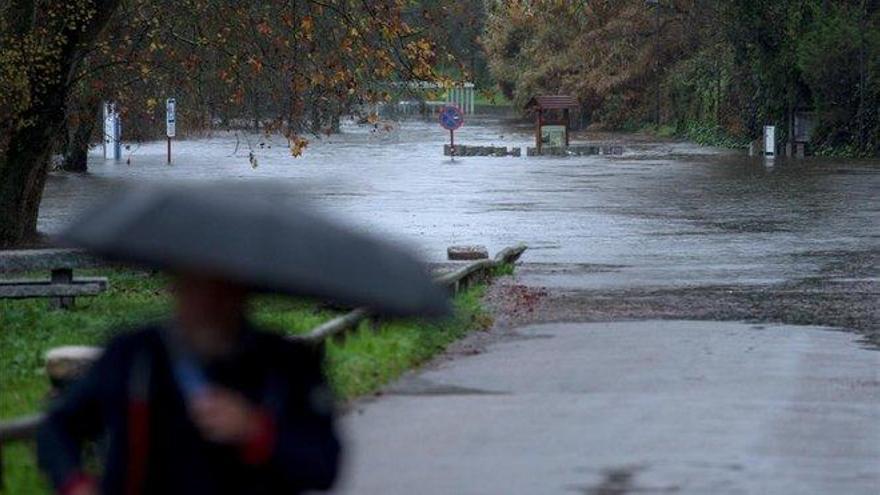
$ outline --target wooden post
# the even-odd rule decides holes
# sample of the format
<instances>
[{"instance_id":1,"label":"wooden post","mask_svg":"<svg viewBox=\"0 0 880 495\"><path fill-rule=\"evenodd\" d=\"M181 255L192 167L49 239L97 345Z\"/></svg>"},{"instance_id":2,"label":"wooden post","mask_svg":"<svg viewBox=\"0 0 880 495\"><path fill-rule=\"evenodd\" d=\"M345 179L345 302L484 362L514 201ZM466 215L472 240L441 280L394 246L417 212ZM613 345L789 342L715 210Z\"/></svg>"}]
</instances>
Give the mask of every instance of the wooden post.
<instances>
[{"instance_id":1,"label":"wooden post","mask_svg":"<svg viewBox=\"0 0 880 495\"><path fill-rule=\"evenodd\" d=\"M65 268L52 270L50 279L52 284L69 284L73 281L72 270L73 269ZM49 303L50 309L70 309L74 304L74 296L58 296L50 298Z\"/></svg>"},{"instance_id":2,"label":"wooden post","mask_svg":"<svg viewBox=\"0 0 880 495\"><path fill-rule=\"evenodd\" d=\"M542 136L541 132L542 122L542 109L539 108L537 111L536 134L536 142L537 154L540 155L542 151Z\"/></svg>"},{"instance_id":3,"label":"wooden post","mask_svg":"<svg viewBox=\"0 0 880 495\"><path fill-rule=\"evenodd\" d=\"M565 146L568 147L569 145L569 125L570 121L569 114L569 109L564 109L563 113L564 117L565 133Z\"/></svg>"}]
</instances>

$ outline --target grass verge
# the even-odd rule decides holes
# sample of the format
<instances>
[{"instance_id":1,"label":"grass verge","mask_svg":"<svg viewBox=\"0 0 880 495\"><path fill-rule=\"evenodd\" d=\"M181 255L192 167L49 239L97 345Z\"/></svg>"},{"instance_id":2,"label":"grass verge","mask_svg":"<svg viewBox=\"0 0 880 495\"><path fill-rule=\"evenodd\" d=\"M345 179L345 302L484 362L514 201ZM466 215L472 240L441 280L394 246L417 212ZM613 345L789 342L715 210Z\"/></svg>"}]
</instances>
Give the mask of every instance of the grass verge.
<instances>
[{"instance_id":1,"label":"grass verge","mask_svg":"<svg viewBox=\"0 0 880 495\"><path fill-rule=\"evenodd\" d=\"M673 125L662 125L659 127L653 125L649 125L642 128L642 132L647 132L661 138L679 138L687 140L703 146L727 148L735 149L748 147L749 143L748 139L736 137L725 131L722 127L714 125L695 122L691 122L677 126Z\"/></svg>"},{"instance_id":2,"label":"grass verge","mask_svg":"<svg viewBox=\"0 0 880 495\"><path fill-rule=\"evenodd\" d=\"M43 367L43 355L49 349L63 345L100 345L112 336L114 331L164 317L169 312L170 298L165 288L167 280L163 275L131 271L105 269L81 272L85 275L97 275L110 277L110 290L98 296L78 299L75 311L50 311L45 300L0 301L0 420L41 411L49 386ZM456 296L454 317L444 322L428 322L417 320L364 321L358 328L326 345L328 379L342 400L347 400L376 391L383 385L441 352L449 344L475 328L486 328L492 320L481 308L484 286L477 286ZM340 314L323 308L313 301L268 296L255 299L252 310L254 321L288 334L303 333ZM36 468L32 443L17 443L3 447L4 493L29 495L50 493Z\"/></svg>"}]
</instances>

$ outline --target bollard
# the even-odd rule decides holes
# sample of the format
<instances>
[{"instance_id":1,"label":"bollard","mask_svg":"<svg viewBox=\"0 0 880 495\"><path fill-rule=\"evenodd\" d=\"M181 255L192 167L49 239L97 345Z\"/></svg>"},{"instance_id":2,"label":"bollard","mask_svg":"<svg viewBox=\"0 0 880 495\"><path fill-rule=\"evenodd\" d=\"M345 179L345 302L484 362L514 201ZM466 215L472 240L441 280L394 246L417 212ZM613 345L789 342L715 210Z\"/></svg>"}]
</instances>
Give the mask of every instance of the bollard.
<instances>
[{"instance_id":1,"label":"bollard","mask_svg":"<svg viewBox=\"0 0 880 495\"><path fill-rule=\"evenodd\" d=\"M776 154L776 144L775 135L776 127L771 125L769 126L764 126L764 156L770 158L774 158Z\"/></svg>"},{"instance_id":2,"label":"bollard","mask_svg":"<svg viewBox=\"0 0 880 495\"><path fill-rule=\"evenodd\" d=\"M50 381L54 387L61 389L82 376L101 354L102 350L100 347L80 346L63 346L51 349L45 354L45 368Z\"/></svg>"},{"instance_id":3,"label":"bollard","mask_svg":"<svg viewBox=\"0 0 880 495\"><path fill-rule=\"evenodd\" d=\"M447 250L447 255L449 260L474 260L487 259L489 256L487 248L485 246L477 245L467 245L465 246L450 246Z\"/></svg>"}]
</instances>

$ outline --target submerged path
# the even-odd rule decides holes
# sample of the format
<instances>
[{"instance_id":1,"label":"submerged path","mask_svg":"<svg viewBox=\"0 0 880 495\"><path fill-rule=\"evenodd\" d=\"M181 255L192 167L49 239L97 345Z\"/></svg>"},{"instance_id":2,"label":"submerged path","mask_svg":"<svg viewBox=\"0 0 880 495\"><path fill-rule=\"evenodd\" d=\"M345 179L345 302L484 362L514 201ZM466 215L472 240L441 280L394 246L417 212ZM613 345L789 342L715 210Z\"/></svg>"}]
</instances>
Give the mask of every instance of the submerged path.
<instances>
[{"instance_id":1,"label":"submerged path","mask_svg":"<svg viewBox=\"0 0 880 495\"><path fill-rule=\"evenodd\" d=\"M880 493L880 352L863 348L862 337L880 346L880 162L825 158L768 161L746 157L744 152L704 148L686 143L635 141L628 135L623 156L455 159L440 156L448 135L431 122L408 122L387 132L364 126L346 126L342 135L313 140L304 158L293 160L283 139L220 133L209 139L176 142L174 165L165 165L165 141L133 146L125 162L104 161L92 154L89 175L51 173L41 209L40 228L52 233L93 200L123 186L138 187L149 182L266 180L298 187L292 194L306 197L365 231L415 244L430 261L441 261L449 244L486 244L490 251L521 242L529 244L526 262L500 301L526 302L527 309L500 310L494 330L471 336L455 356L409 377L379 399L359 403L345 420L352 449L341 493L435 494L658 493ZM524 146L532 140L532 129L495 116L471 118L455 139L462 144ZM857 331L860 335L808 327L734 323L743 320L833 327ZM247 156L252 150L260 163L253 169Z\"/></svg>"},{"instance_id":2,"label":"submerged path","mask_svg":"<svg viewBox=\"0 0 880 495\"><path fill-rule=\"evenodd\" d=\"M448 361L406 378L379 399L360 404L344 421L351 449L341 493L432 494L532 494L573 493L598 494L648 493L875 494L880 486L880 352L858 346L853 335L814 327L683 321L648 321L581 324L551 324L528 326L477 354Z\"/></svg>"}]
</instances>

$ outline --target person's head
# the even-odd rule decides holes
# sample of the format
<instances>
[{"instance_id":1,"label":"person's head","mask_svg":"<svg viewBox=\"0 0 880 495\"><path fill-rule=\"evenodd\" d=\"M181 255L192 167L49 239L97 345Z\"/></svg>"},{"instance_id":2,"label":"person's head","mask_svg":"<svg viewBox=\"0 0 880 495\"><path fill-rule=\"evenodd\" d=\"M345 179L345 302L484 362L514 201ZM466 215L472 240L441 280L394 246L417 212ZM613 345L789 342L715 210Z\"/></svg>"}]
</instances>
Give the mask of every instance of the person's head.
<instances>
[{"instance_id":1,"label":"person's head","mask_svg":"<svg viewBox=\"0 0 880 495\"><path fill-rule=\"evenodd\" d=\"M229 346L233 345L242 327L245 316L249 291L246 287L219 277L193 272L177 272L174 277L172 287L175 299L176 320L178 329L196 352L207 355L221 354L229 350Z\"/></svg>"}]
</instances>

